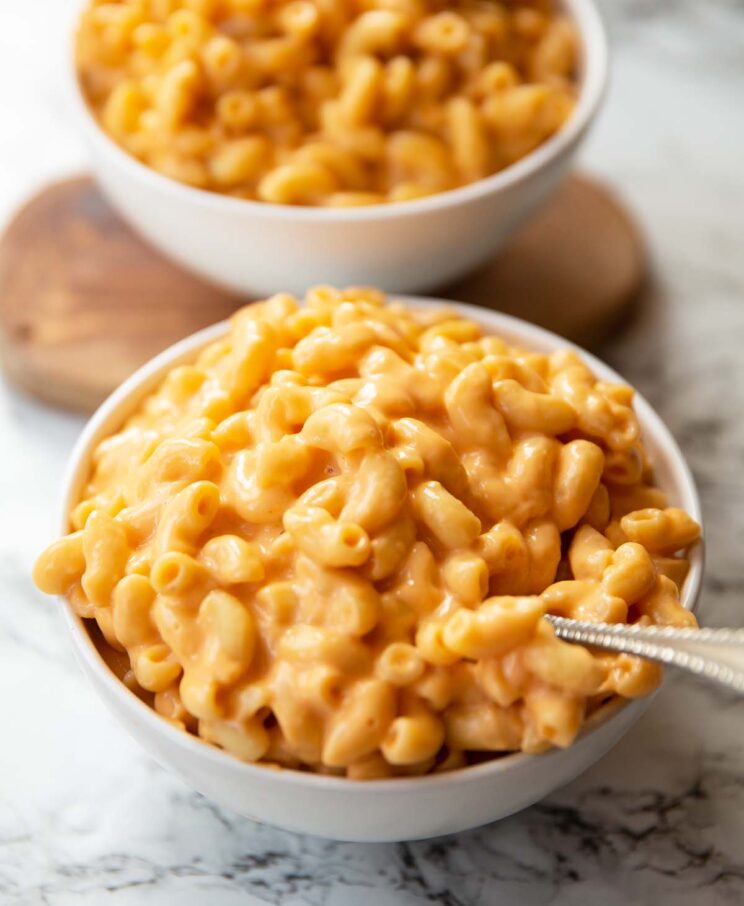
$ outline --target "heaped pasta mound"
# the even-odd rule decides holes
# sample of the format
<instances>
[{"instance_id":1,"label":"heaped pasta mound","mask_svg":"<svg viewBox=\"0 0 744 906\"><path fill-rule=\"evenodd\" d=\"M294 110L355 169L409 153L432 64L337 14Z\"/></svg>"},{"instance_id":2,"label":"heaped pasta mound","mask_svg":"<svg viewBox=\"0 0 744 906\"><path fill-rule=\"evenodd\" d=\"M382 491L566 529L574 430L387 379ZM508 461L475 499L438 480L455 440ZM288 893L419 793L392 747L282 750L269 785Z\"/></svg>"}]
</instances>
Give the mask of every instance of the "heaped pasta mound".
<instances>
[{"instance_id":1,"label":"heaped pasta mound","mask_svg":"<svg viewBox=\"0 0 744 906\"><path fill-rule=\"evenodd\" d=\"M482 179L523 157L555 133L569 117L575 105L578 43L574 26L552 0L450 0L374 0L362 4L345 0L91 0L80 21L76 57L81 85L104 130L127 151L152 168L186 184L242 198L280 204L355 206L413 199Z\"/></svg>"},{"instance_id":2,"label":"heaped pasta mound","mask_svg":"<svg viewBox=\"0 0 744 906\"><path fill-rule=\"evenodd\" d=\"M208 346L192 365L176 367L119 431L99 444L83 498L70 515L71 533L42 554L34 575L43 591L67 596L80 617L96 621L109 647L125 654L123 680L168 720L243 759L363 778L427 772L464 765L477 753L532 752L572 743L586 716L613 696L642 697L658 683L658 667L626 655L598 654L555 638L545 612L594 621L696 625L678 601L688 562L679 554L697 539L699 526L652 485L629 387L598 382L573 350L547 355L516 349L451 311L391 305L375 290L316 288L302 304L283 294L237 312L225 337Z\"/></svg>"}]
</instances>

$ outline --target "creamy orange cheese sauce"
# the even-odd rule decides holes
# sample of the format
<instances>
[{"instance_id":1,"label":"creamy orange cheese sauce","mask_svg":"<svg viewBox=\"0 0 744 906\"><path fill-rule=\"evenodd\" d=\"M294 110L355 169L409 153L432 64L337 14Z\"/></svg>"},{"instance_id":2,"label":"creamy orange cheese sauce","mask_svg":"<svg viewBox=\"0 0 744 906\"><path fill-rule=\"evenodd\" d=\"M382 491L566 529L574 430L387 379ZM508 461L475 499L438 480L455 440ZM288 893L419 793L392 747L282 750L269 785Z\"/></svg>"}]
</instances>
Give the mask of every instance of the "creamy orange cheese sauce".
<instances>
[{"instance_id":1,"label":"creamy orange cheese sauce","mask_svg":"<svg viewBox=\"0 0 744 906\"><path fill-rule=\"evenodd\" d=\"M34 578L43 591L67 595L78 615L96 621L108 644L127 659L125 681L167 719L243 759L364 778L419 773L461 766L477 753L530 752L571 744L587 715L612 696L643 696L658 683L658 667L624 655L597 654L556 639L544 615L549 612L594 621L695 625L678 600L687 565L683 551L698 538L698 525L653 486L629 387L599 382L572 350L545 355L514 348L451 311L408 309L372 290L310 290L303 306L284 293L236 313L226 337L208 346L191 365L176 367L117 433L99 443L83 498L70 515L70 533L40 556Z\"/></svg>"},{"instance_id":2,"label":"creamy orange cheese sauce","mask_svg":"<svg viewBox=\"0 0 744 906\"><path fill-rule=\"evenodd\" d=\"M214 0L91 0L82 15L76 44L80 84L103 129L125 150L157 171L189 185L241 198L280 204L355 206L414 199L481 179L517 161L555 133L571 115L575 104L578 42L574 26L551 0L454 0L445 6L437 0Z\"/></svg>"}]
</instances>

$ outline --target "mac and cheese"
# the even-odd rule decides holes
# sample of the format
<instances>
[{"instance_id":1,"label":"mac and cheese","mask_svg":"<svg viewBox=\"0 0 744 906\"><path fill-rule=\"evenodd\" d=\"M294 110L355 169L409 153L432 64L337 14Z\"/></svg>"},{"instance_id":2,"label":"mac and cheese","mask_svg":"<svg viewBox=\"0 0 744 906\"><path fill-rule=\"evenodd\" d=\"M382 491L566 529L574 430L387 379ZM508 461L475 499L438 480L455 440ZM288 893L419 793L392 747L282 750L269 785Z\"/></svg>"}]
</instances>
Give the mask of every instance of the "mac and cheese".
<instances>
[{"instance_id":1,"label":"mac and cheese","mask_svg":"<svg viewBox=\"0 0 744 906\"><path fill-rule=\"evenodd\" d=\"M193 364L175 367L117 433L98 444L83 497L70 515L70 532L39 557L34 580L47 593L66 595L79 616L96 622L110 651L122 652L122 679L169 721L242 759L364 778L427 772L462 765L476 753L534 752L571 743L588 715L613 696L641 697L658 684L659 667L624 655L601 654L558 640L543 615L551 613L592 621L695 625L678 598L687 563L683 551L698 538L698 525L654 488L629 388L597 380L573 350L542 354L515 348L447 309L408 309L373 290L318 288L310 291L303 305L284 293L237 312L225 337L206 347Z\"/></svg>"},{"instance_id":2,"label":"mac and cheese","mask_svg":"<svg viewBox=\"0 0 744 906\"><path fill-rule=\"evenodd\" d=\"M77 43L78 72L83 90L103 129L129 153L161 173L195 187L276 204L354 206L413 199L478 180L520 159L556 132L571 114L576 98L577 38L574 27L551 0L456 0L446 6L432 0L264 0L91 0L81 19Z\"/></svg>"}]
</instances>

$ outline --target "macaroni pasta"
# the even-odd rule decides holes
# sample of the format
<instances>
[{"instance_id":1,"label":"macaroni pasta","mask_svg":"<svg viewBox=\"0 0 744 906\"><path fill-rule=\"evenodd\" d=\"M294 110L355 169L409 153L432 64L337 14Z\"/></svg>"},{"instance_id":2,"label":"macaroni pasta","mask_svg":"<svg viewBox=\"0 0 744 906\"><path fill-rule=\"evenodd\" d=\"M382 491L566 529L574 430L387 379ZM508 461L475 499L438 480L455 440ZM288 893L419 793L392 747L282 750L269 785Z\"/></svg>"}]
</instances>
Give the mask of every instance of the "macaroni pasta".
<instances>
[{"instance_id":1,"label":"macaroni pasta","mask_svg":"<svg viewBox=\"0 0 744 906\"><path fill-rule=\"evenodd\" d=\"M78 72L83 91L104 130L129 153L164 175L199 188L274 204L355 206L413 199L482 179L521 158L556 132L571 114L576 96L577 38L573 24L548 0L456 0L445 7L437 0L368 0L360 4L344 0L90 0L80 22L77 43Z\"/></svg>"},{"instance_id":2,"label":"macaroni pasta","mask_svg":"<svg viewBox=\"0 0 744 906\"><path fill-rule=\"evenodd\" d=\"M35 567L36 584L50 594L67 595L79 616L96 622L124 681L167 720L242 759L365 778L444 770L464 764L478 753L534 752L571 743L588 715L613 696L645 696L659 681L659 667L631 657L596 652L556 639L545 613L593 621L696 625L678 599L687 563L683 552L698 538L698 525L653 486L629 388L597 380L573 350L544 355L515 348L450 311L404 308L373 290L318 288L310 291L303 305L284 293L238 311L226 336L204 349L193 364L174 368L117 433L98 444L83 497L70 514L70 533L44 552Z\"/></svg>"}]
</instances>

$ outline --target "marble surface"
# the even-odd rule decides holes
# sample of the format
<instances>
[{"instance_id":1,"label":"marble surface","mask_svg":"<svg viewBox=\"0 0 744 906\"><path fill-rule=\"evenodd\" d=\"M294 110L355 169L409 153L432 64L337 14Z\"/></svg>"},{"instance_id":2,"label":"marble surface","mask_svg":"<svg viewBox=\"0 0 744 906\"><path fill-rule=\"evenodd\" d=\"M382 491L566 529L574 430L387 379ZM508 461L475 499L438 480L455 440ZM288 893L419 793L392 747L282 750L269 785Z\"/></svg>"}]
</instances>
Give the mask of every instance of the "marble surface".
<instances>
[{"instance_id":1,"label":"marble surface","mask_svg":"<svg viewBox=\"0 0 744 906\"><path fill-rule=\"evenodd\" d=\"M328 843L260 827L212 805L159 768L115 725L77 670L56 605L34 592L28 575L36 552L53 531L55 496L66 456L82 424L79 419L41 406L0 384L0 703L0 902L6 906L113 904L123 906L278 904L285 906L421 906L435 902L452 906L626 904L734 904L744 902L744 703L673 676L641 722L592 770L550 799L492 827L438 841L385 846ZM698 478L707 517L708 569L701 609L702 622L717 626L744 623L744 246L744 116L740 100L744 83L744 8L738 0L605 0L615 53L614 79L606 110L586 149L584 164L617 186L642 220L655 261L655 280L636 317L601 353L649 396L675 432ZM0 218L45 178L84 166L82 151L66 120L59 74L62 29L74 4L67 0L0 5Z\"/></svg>"}]
</instances>

